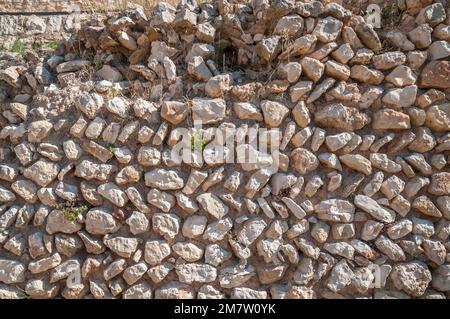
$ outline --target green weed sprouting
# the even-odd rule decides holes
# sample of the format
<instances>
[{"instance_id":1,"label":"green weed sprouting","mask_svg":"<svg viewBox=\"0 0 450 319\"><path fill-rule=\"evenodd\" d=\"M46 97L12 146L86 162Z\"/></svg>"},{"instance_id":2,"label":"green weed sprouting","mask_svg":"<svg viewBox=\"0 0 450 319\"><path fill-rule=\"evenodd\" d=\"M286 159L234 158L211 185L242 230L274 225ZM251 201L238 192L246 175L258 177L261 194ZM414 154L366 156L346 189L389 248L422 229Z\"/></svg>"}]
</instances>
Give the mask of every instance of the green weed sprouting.
<instances>
[{"instance_id":1,"label":"green weed sprouting","mask_svg":"<svg viewBox=\"0 0 450 319\"><path fill-rule=\"evenodd\" d=\"M63 40L53 40L48 42L47 41L46 46L47 48L53 50L53 51L57 49L63 42Z\"/></svg>"},{"instance_id":2,"label":"green weed sprouting","mask_svg":"<svg viewBox=\"0 0 450 319\"><path fill-rule=\"evenodd\" d=\"M116 144L110 143L109 143L105 145L106 149L112 153L114 153L114 151L118 148L114 145Z\"/></svg>"},{"instance_id":3,"label":"green weed sprouting","mask_svg":"<svg viewBox=\"0 0 450 319\"><path fill-rule=\"evenodd\" d=\"M22 55L26 53L27 49L26 45L19 39L17 39L13 44L11 47L10 51L13 52L17 53L22 54Z\"/></svg>"},{"instance_id":4,"label":"green weed sprouting","mask_svg":"<svg viewBox=\"0 0 450 319\"><path fill-rule=\"evenodd\" d=\"M196 132L191 138L191 150L193 151L197 149L201 149L203 151L205 148L207 144L207 140L204 138L203 134Z\"/></svg>"}]
</instances>

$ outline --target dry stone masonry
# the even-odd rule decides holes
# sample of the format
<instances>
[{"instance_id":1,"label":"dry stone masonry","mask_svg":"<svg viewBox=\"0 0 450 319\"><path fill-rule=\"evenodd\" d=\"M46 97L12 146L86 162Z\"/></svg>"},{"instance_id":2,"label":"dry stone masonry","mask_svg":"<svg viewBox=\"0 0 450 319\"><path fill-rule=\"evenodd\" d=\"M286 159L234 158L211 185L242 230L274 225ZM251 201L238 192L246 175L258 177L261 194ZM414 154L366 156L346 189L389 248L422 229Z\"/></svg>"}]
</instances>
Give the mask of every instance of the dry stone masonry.
<instances>
[{"instance_id":1,"label":"dry stone masonry","mask_svg":"<svg viewBox=\"0 0 450 319\"><path fill-rule=\"evenodd\" d=\"M0 0L0 13L31 13L54 12L68 12L71 7L78 7L83 10L87 10L94 7L95 8L101 6L99 5L108 6L110 10L115 8L114 4L114 0L102 0L104 1L96 0ZM115 3L118 4L117 0Z\"/></svg>"},{"instance_id":2,"label":"dry stone masonry","mask_svg":"<svg viewBox=\"0 0 450 319\"><path fill-rule=\"evenodd\" d=\"M416 0L396 2L404 14L396 28L376 29L340 4L328 1L259 0L245 1L214 0L198 4L193 0L183 0L177 7L161 1L148 16L140 6L131 4L121 14L92 16L50 56L40 56L31 50L24 54L0 52L0 298L424 298L447 299L450 295L450 9L447 1Z\"/></svg>"},{"instance_id":3,"label":"dry stone masonry","mask_svg":"<svg viewBox=\"0 0 450 319\"><path fill-rule=\"evenodd\" d=\"M119 10L125 2L125 0L115 1L117 0L0 0L0 48L4 48L9 49L17 39L28 44L35 43L41 38L46 39L56 38L60 39L62 34L68 36L79 29L81 23L89 19L91 13Z\"/></svg>"}]
</instances>

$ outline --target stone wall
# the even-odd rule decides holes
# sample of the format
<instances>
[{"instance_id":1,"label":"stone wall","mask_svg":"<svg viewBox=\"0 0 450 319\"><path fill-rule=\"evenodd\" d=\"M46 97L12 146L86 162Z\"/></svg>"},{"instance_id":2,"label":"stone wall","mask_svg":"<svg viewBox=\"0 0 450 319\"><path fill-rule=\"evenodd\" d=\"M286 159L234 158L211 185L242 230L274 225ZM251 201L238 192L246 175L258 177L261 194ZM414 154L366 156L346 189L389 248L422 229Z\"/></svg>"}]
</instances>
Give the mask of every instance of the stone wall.
<instances>
[{"instance_id":1,"label":"stone wall","mask_svg":"<svg viewBox=\"0 0 450 319\"><path fill-rule=\"evenodd\" d=\"M450 298L450 9L441 1L423 0L397 1L398 10L389 11L384 18L401 13L389 28L374 29L364 18L331 1L217 1L207 2L183 1L178 9L164 2L157 5L149 18L140 6L89 23L47 56L32 52L0 52L0 298L285 298ZM28 32L45 32L43 24L35 17L24 22Z\"/></svg>"},{"instance_id":2,"label":"stone wall","mask_svg":"<svg viewBox=\"0 0 450 319\"><path fill-rule=\"evenodd\" d=\"M107 9L111 11L117 9L117 1L111 0L100 1L96 0L70 0L66 1L62 0L38 0L34 1L22 0L0 0L0 13L5 13L0 15L0 45L9 37L17 37L19 38L29 36L53 37L56 35L73 31L76 26L75 14L80 11L80 22L91 13L98 11L97 8Z\"/></svg>"},{"instance_id":3,"label":"stone wall","mask_svg":"<svg viewBox=\"0 0 450 319\"><path fill-rule=\"evenodd\" d=\"M104 0L106 1L90 0L0 0L0 12L17 13L33 13L40 12L38 13L61 12L72 12L71 8L77 6L84 10L89 9L91 5L95 5L95 3L100 3L104 6L106 2L110 1L110 6L113 7L111 4L115 1Z\"/></svg>"},{"instance_id":4,"label":"stone wall","mask_svg":"<svg viewBox=\"0 0 450 319\"><path fill-rule=\"evenodd\" d=\"M73 31L73 19L65 14L60 15L38 15L40 16L32 15L31 16L25 15L0 15L0 36L13 36L17 37L38 36L50 36Z\"/></svg>"}]
</instances>

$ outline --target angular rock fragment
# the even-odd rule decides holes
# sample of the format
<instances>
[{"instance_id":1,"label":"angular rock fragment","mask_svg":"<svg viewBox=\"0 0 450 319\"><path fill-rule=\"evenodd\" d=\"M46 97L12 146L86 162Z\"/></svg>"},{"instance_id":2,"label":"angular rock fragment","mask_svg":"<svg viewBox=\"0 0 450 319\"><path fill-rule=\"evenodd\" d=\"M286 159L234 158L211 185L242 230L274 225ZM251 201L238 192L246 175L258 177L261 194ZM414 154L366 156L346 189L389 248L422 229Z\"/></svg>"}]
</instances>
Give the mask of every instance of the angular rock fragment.
<instances>
[{"instance_id":1,"label":"angular rock fragment","mask_svg":"<svg viewBox=\"0 0 450 319\"><path fill-rule=\"evenodd\" d=\"M417 261L414 261L406 263L400 264L395 265L391 273L391 277L395 286L399 289L403 290L408 293L414 296L419 296L423 295L425 291L432 279L431 274L427 266L421 262Z\"/></svg>"},{"instance_id":2,"label":"angular rock fragment","mask_svg":"<svg viewBox=\"0 0 450 319\"><path fill-rule=\"evenodd\" d=\"M346 154L339 157L340 161L348 167L355 170L360 172L366 175L370 175L372 172L372 166L370 161L361 155L355 154L356 155L350 154Z\"/></svg>"},{"instance_id":3,"label":"angular rock fragment","mask_svg":"<svg viewBox=\"0 0 450 319\"><path fill-rule=\"evenodd\" d=\"M210 124L218 122L222 120L225 116L226 102L222 99L218 98L214 99L194 98L192 101L193 105L192 106L192 115L194 122L205 124Z\"/></svg>"},{"instance_id":4,"label":"angular rock fragment","mask_svg":"<svg viewBox=\"0 0 450 319\"><path fill-rule=\"evenodd\" d=\"M289 112L288 108L281 104L277 102L265 100L261 102L261 109L263 113L265 123L270 127L278 127L287 115Z\"/></svg>"},{"instance_id":5,"label":"angular rock fragment","mask_svg":"<svg viewBox=\"0 0 450 319\"><path fill-rule=\"evenodd\" d=\"M369 117L364 113L359 112L355 109L347 107L340 103L335 104L331 104L320 108L315 112L314 117L315 122L322 127L339 129L345 131L352 131L360 129L369 123Z\"/></svg>"},{"instance_id":6,"label":"angular rock fragment","mask_svg":"<svg viewBox=\"0 0 450 319\"><path fill-rule=\"evenodd\" d=\"M378 220L385 223L392 223L395 219L395 214L383 208L374 200L367 196L361 195L356 195L354 200L354 204L359 208L368 213L373 217Z\"/></svg>"},{"instance_id":7,"label":"angular rock fragment","mask_svg":"<svg viewBox=\"0 0 450 319\"><path fill-rule=\"evenodd\" d=\"M146 186L162 189L160 190L175 190L180 189L184 187L184 181L179 176L177 172L173 170L159 169L155 169L146 173L145 174L145 182Z\"/></svg>"},{"instance_id":8,"label":"angular rock fragment","mask_svg":"<svg viewBox=\"0 0 450 319\"><path fill-rule=\"evenodd\" d=\"M410 121L410 117L406 114L396 111L392 109L386 109L388 108L377 111L374 115L372 125L373 129L386 130L398 130L409 129L411 126Z\"/></svg>"}]
</instances>

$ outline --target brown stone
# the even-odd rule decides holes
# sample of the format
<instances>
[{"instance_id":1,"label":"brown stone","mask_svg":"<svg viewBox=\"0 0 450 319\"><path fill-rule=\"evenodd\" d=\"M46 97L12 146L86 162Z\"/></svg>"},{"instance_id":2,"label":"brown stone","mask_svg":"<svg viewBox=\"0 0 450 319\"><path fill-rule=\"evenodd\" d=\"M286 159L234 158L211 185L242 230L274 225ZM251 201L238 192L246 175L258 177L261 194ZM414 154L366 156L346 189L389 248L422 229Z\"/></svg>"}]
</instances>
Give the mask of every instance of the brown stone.
<instances>
[{"instance_id":1,"label":"brown stone","mask_svg":"<svg viewBox=\"0 0 450 319\"><path fill-rule=\"evenodd\" d=\"M425 66L421 74L420 79L419 88L439 88L443 89L450 88L450 61L433 61Z\"/></svg>"},{"instance_id":2,"label":"brown stone","mask_svg":"<svg viewBox=\"0 0 450 319\"><path fill-rule=\"evenodd\" d=\"M296 148L291 152L290 156L292 163L293 168L302 175L314 170L319 166L319 162L316 156L308 150L303 148Z\"/></svg>"},{"instance_id":3,"label":"brown stone","mask_svg":"<svg viewBox=\"0 0 450 319\"><path fill-rule=\"evenodd\" d=\"M407 129L411 128L409 115L391 109L385 108L387 109L382 109L378 111L374 114L373 121L373 129L387 130L389 129L398 130Z\"/></svg>"},{"instance_id":4,"label":"brown stone","mask_svg":"<svg viewBox=\"0 0 450 319\"><path fill-rule=\"evenodd\" d=\"M345 106L341 103L332 103L334 104L327 105L320 108L314 113L314 119L316 123L321 127L329 128L333 128L345 131L352 131L361 129L371 121L367 114L358 111L357 109Z\"/></svg>"},{"instance_id":5,"label":"brown stone","mask_svg":"<svg viewBox=\"0 0 450 319\"><path fill-rule=\"evenodd\" d=\"M188 109L185 103L180 102L176 101L165 101L162 103L161 112L161 117L168 121L169 122L174 125L176 125L180 123L186 118L188 111Z\"/></svg>"},{"instance_id":6,"label":"brown stone","mask_svg":"<svg viewBox=\"0 0 450 319\"><path fill-rule=\"evenodd\" d=\"M446 172L440 172L442 173L437 173L432 175L431 180L431 184L429 185L428 192L434 195L440 196L443 195L450 195L450 173Z\"/></svg>"}]
</instances>

